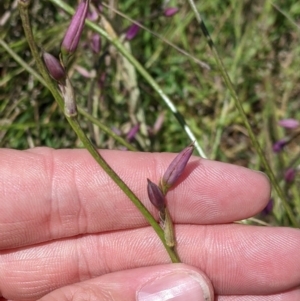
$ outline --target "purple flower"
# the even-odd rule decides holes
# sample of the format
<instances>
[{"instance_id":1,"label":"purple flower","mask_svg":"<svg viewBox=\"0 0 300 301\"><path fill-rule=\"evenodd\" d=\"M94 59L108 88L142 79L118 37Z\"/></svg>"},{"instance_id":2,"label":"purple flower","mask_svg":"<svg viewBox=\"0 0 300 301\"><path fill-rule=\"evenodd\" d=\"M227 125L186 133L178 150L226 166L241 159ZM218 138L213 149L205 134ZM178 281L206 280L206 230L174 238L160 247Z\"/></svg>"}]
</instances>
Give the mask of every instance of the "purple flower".
<instances>
[{"instance_id":1,"label":"purple flower","mask_svg":"<svg viewBox=\"0 0 300 301\"><path fill-rule=\"evenodd\" d=\"M147 185L147 190L149 199L154 206L160 211L163 211L165 207L165 199L163 194L159 186L147 179L148 184Z\"/></svg>"},{"instance_id":2,"label":"purple flower","mask_svg":"<svg viewBox=\"0 0 300 301\"><path fill-rule=\"evenodd\" d=\"M278 153L282 151L284 147L287 143L287 140L286 139L282 139L280 140L279 140L273 144L273 151L276 153Z\"/></svg>"},{"instance_id":3,"label":"purple flower","mask_svg":"<svg viewBox=\"0 0 300 301\"><path fill-rule=\"evenodd\" d=\"M136 125L132 127L128 133L126 138L127 138L128 141L132 141L135 137L135 136L138 132L140 127L140 124L136 124Z\"/></svg>"},{"instance_id":4,"label":"purple flower","mask_svg":"<svg viewBox=\"0 0 300 301\"><path fill-rule=\"evenodd\" d=\"M61 64L58 59L51 54L46 52L44 52L43 55L43 59L51 77L58 82L62 82L65 80L66 76L66 74L65 70Z\"/></svg>"},{"instance_id":5,"label":"purple flower","mask_svg":"<svg viewBox=\"0 0 300 301\"><path fill-rule=\"evenodd\" d=\"M262 211L262 214L267 215L273 210L273 204L274 202L272 198L271 198L266 206Z\"/></svg>"},{"instance_id":6,"label":"purple flower","mask_svg":"<svg viewBox=\"0 0 300 301\"><path fill-rule=\"evenodd\" d=\"M283 127L289 129L294 129L298 127L299 127L300 124L299 121L298 121L294 119L283 119L279 121L278 124Z\"/></svg>"},{"instance_id":7,"label":"purple flower","mask_svg":"<svg viewBox=\"0 0 300 301\"><path fill-rule=\"evenodd\" d=\"M285 171L284 176L284 178L287 183L290 183L294 181L296 173L296 170L293 168L289 168Z\"/></svg>"},{"instance_id":8,"label":"purple flower","mask_svg":"<svg viewBox=\"0 0 300 301\"><path fill-rule=\"evenodd\" d=\"M126 38L127 40L131 40L136 36L139 31L140 27L136 24L132 24L134 25L131 25L128 29L126 33Z\"/></svg>"},{"instance_id":9,"label":"purple flower","mask_svg":"<svg viewBox=\"0 0 300 301\"><path fill-rule=\"evenodd\" d=\"M85 68L79 65L76 65L74 68L83 76L87 78L94 78L95 76L95 70L89 71Z\"/></svg>"},{"instance_id":10,"label":"purple flower","mask_svg":"<svg viewBox=\"0 0 300 301\"><path fill-rule=\"evenodd\" d=\"M73 53L76 49L78 45L84 26L87 13L89 5L89 0L82 0L78 6L76 11L72 18L71 22L67 30L62 43L61 49L64 54Z\"/></svg>"},{"instance_id":11,"label":"purple flower","mask_svg":"<svg viewBox=\"0 0 300 301\"><path fill-rule=\"evenodd\" d=\"M161 112L157 118L152 128L149 129L149 133L150 135L154 135L158 133L161 129L162 128L165 116L164 117L164 112Z\"/></svg>"},{"instance_id":12,"label":"purple flower","mask_svg":"<svg viewBox=\"0 0 300 301\"><path fill-rule=\"evenodd\" d=\"M87 16L86 16L89 20L94 21L96 21L98 18L98 14L96 10L92 10L94 11L88 11Z\"/></svg>"},{"instance_id":13,"label":"purple flower","mask_svg":"<svg viewBox=\"0 0 300 301\"><path fill-rule=\"evenodd\" d=\"M174 7L167 7L169 8L165 8L163 14L165 15L163 16L170 17L176 14L179 10L178 8Z\"/></svg>"},{"instance_id":14,"label":"purple flower","mask_svg":"<svg viewBox=\"0 0 300 301\"><path fill-rule=\"evenodd\" d=\"M91 47L94 53L96 53L96 54L100 52L101 46L101 39L100 35L95 33L95 34L92 35L91 43Z\"/></svg>"},{"instance_id":15,"label":"purple flower","mask_svg":"<svg viewBox=\"0 0 300 301\"><path fill-rule=\"evenodd\" d=\"M161 181L161 187L164 194L165 194L170 187L175 183L182 173L190 158L193 152L194 148L194 144L191 144L179 153L170 164L163 176L162 180Z\"/></svg>"}]
</instances>

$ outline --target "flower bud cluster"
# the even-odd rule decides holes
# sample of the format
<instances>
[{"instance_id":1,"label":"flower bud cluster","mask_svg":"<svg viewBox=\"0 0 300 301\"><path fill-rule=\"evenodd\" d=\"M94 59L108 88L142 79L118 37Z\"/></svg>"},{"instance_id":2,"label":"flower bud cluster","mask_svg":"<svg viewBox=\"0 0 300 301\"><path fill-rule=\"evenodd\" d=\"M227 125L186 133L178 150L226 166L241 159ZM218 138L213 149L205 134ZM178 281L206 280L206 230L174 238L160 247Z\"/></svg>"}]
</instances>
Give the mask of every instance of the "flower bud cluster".
<instances>
[{"instance_id":1,"label":"flower bud cluster","mask_svg":"<svg viewBox=\"0 0 300 301\"><path fill-rule=\"evenodd\" d=\"M165 196L169 188L171 188L182 174L193 152L194 148L194 144L191 144L178 154L173 160L165 172L161 180L159 185L157 185L148 179L147 190L149 199L154 206L159 210L159 214L161 225L164 230L166 244L171 247L174 247L175 242L173 228L173 224L168 210L166 204L165 200Z\"/></svg>"},{"instance_id":2,"label":"flower bud cluster","mask_svg":"<svg viewBox=\"0 0 300 301\"><path fill-rule=\"evenodd\" d=\"M49 73L49 74L57 83L64 100L65 109L64 109L66 117L75 117L77 114L77 109L75 95L73 87L65 69L65 67L70 56L74 53L78 46L85 22L85 18L86 19L90 1L88 0L82 0L78 6L74 15L67 30L61 45L61 60L59 60L51 54L46 52L43 53L43 59ZM94 46L98 48L98 45Z\"/></svg>"}]
</instances>

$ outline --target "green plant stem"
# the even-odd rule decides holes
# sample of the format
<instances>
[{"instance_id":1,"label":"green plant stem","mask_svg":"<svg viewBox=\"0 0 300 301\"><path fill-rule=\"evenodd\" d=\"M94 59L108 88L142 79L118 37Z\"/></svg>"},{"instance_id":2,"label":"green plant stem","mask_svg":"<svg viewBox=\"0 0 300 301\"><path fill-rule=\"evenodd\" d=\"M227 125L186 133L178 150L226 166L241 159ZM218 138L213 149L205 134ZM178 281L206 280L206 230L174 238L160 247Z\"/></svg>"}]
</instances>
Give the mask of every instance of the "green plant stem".
<instances>
[{"instance_id":1,"label":"green plant stem","mask_svg":"<svg viewBox=\"0 0 300 301\"><path fill-rule=\"evenodd\" d=\"M85 117L94 124L95 124L104 132L113 138L122 145L126 147L129 150L133 151L137 151L137 149L121 137L113 132L113 131L98 120L82 108L78 106L78 109L79 113ZM49 87L48 86L46 82L41 75L32 68L19 56L9 47L5 41L0 38L0 46L2 46L15 60L19 65L23 67L26 71L32 75L42 84L47 87Z\"/></svg>"},{"instance_id":2,"label":"green plant stem","mask_svg":"<svg viewBox=\"0 0 300 301\"><path fill-rule=\"evenodd\" d=\"M137 151L137 149L136 148L121 137L115 133L96 118L94 117L82 108L78 106L78 110L80 114L84 116L90 121L94 124L98 126L101 130L110 136L124 146L129 150L133 151Z\"/></svg>"},{"instance_id":3,"label":"green plant stem","mask_svg":"<svg viewBox=\"0 0 300 301\"><path fill-rule=\"evenodd\" d=\"M200 14L197 9L193 0L189 0L190 5L194 13L202 31L213 54L218 66L222 76L235 102L236 107L238 110L243 120L245 126L247 130L252 143L260 158L265 168L267 174L277 193L280 198L285 209L293 226L298 227L297 221L290 207L282 190L279 185L273 172L262 150L260 145L253 132L250 124L244 111L243 107L239 98L236 93L230 78L220 57L217 50Z\"/></svg>"},{"instance_id":4,"label":"green plant stem","mask_svg":"<svg viewBox=\"0 0 300 301\"><path fill-rule=\"evenodd\" d=\"M163 231L157 223L157 222L151 214L138 198L109 165L100 154L94 145L90 141L83 131L76 117L66 117L69 123L83 144L97 162L110 177L130 199L143 215L156 232L166 249L173 263L181 262L180 261L175 251L166 244ZM39 54L39 52L35 43L30 24L28 12L28 8L30 1L19 0L19 9L25 34L33 56L37 64L38 69L45 81L48 88L51 92L58 104L61 110L64 111L64 103L62 97L57 88L56 84L49 75L47 70Z\"/></svg>"},{"instance_id":5,"label":"green plant stem","mask_svg":"<svg viewBox=\"0 0 300 301\"><path fill-rule=\"evenodd\" d=\"M131 55L118 39L111 36L103 29L94 23L86 19L86 24L93 30L98 33L112 43L119 51L136 69L152 87L156 91L166 104L173 114L186 133L189 138L190 138L191 142L195 142L195 147L197 151L201 157L206 158L205 154L198 142L194 134L190 128L187 124L184 118L177 109L169 97L167 96L156 82L140 63ZM74 14L74 9L61 0L49 0L70 14Z\"/></svg>"}]
</instances>

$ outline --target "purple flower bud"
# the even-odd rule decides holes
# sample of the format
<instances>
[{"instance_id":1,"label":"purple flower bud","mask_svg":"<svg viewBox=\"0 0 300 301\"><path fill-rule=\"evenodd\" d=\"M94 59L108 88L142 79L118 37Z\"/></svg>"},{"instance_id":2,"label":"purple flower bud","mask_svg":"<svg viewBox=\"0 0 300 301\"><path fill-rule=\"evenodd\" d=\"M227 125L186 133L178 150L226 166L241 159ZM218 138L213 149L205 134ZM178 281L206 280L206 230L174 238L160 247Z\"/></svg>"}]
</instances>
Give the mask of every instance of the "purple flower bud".
<instances>
[{"instance_id":1,"label":"purple flower bud","mask_svg":"<svg viewBox=\"0 0 300 301\"><path fill-rule=\"evenodd\" d=\"M87 15L87 19L89 19L91 21L96 21L98 18L98 14L96 10L92 10L94 11L88 11Z\"/></svg>"},{"instance_id":2,"label":"purple flower bud","mask_svg":"<svg viewBox=\"0 0 300 301\"><path fill-rule=\"evenodd\" d=\"M95 78L96 74L95 70L92 70L90 71L83 67L79 65L76 65L74 68L80 74L84 77L89 78Z\"/></svg>"},{"instance_id":3,"label":"purple flower bud","mask_svg":"<svg viewBox=\"0 0 300 301\"><path fill-rule=\"evenodd\" d=\"M132 141L135 137L135 136L138 132L140 127L140 124L136 124L136 125L132 127L128 133L126 138L127 138L128 141Z\"/></svg>"},{"instance_id":4,"label":"purple flower bud","mask_svg":"<svg viewBox=\"0 0 300 301\"><path fill-rule=\"evenodd\" d=\"M63 67L58 59L51 54L46 52L44 52L43 55L43 59L51 77L58 82L62 82L64 81L66 77L66 73Z\"/></svg>"},{"instance_id":5,"label":"purple flower bud","mask_svg":"<svg viewBox=\"0 0 300 301\"><path fill-rule=\"evenodd\" d=\"M299 121L298 121L294 119L283 119L279 121L278 124L283 127L289 129L294 129L298 127L299 127L300 124Z\"/></svg>"},{"instance_id":6,"label":"purple flower bud","mask_svg":"<svg viewBox=\"0 0 300 301\"><path fill-rule=\"evenodd\" d=\"M165 199L163 194L159 186L147 179L148 184L147 185L147 190L149 199L154 206L160 211L163 211L165 207Z\"/></svg>"},{"instance_id":7,"label":"purple flower bud","mask_svg":"<svg viewBox=\"0 0 300 301\"><path fill-rule=\"evenodd\" d=\"M61 48L62 53L66 54L75 52L79 42L81 34L83 30L85 21L86 18L89 5L89 0L82 0L78 6L76 11L72 18L71 22L64 37Z\"/></svg>"},{"instance_id":8,"label":"purple flower bud","mask_svg":"<svg viewBox=\"0 0 300 301\"><path fill-rule=\"evenodd\" d=\"M276 153L278 153L282 151L287 142L287 140L286 139L283 139L279 140L273 144L273 151Z\"/></svg>"},{"instance_id":9,"label":"purple flower bud","mask_svg":"<svg viewBox=\"0 0 300 301\"><path fill-rule=\"evenodd\" d=\"M169 7L163 10L165 11L163 12L164 16L169 17L170 17L176 14L179 10L178 8L174 7Z\"/></svg>"},{"instance_id":10,"label":"purple flower bud","mask_svg":"<svg viewBox=\"0 0 300 301\"><path fill-rule=\"evenodd\" d=\"M102 72L99 77L98 80L98 85L101 90L103 87L104 87L107 73L106 72Z\"/></svg>"},{"instance_id":11,"label":"purple flower bud","mask_svg":"<svg viewBox=\"0 0 300 301\"><path fill-rule=\"evenodd\" d=\"M136 24L132 24L134 25L131 25L128 29L126 33L126 38L127 40L131 40L136 36L139 31L140 27Z\"/></svg>"},{"instance_id":12,"label":"purple flower bud","mask_svg":"<svg viewBox=\"0 0 300 301\"><path fill-rule=\"evenodd\" d=\"M182 173L190 158L193 152L194 148L194 144L191 144L179 153L170 164L163 176L162 180L161 181L161 185L163 193L165 194L170 187L175 183Z\"/></svg>"},{"instance_id":13,"label":"purple flower bud","mask_svg":"<svg viewBox=\"0 0 300 301\"><path fill-rule=\"evenodd\" d=\"M285 171L284 176L284 178L287 183L290 183L294 181L296 173L296 170L293 168L289 168Z\"/></svg>"},{"instance_id":14,"label":"purple flower bud","mask_svg":"<svg viewBox=\"0 0 300 301\"><path fill-rule=\"evenodd\" d=\"M96 54L100 52L101 46L101 38L99 34L93 34L91 41L91 47L94 53L96 53Z\"/></svg>"},{"instance_id":15,"label":"purple flower bud","mask_svg":"<svg viewBox=\"0 0 300 301\"><path fill-rule=\"evenodd\" d=\"M273 204L274 202L272 198L271 198L266 206L262 211L262 214L267 215L273 210Z\"/></svg>"},{"instance_id":16,"label":"purple flower bud","mask_svg":"<svg viewBox=\"0 0 300 301\"><path fill-rule=\"evenodd\" d=\"M160 113L156 120L154 125L152 129L152 133L150 133L154 135L157 134L162 127L163 126L164 118L165 120L164 112L163 112L161 113Z\"/></svg>"}]
</instances>

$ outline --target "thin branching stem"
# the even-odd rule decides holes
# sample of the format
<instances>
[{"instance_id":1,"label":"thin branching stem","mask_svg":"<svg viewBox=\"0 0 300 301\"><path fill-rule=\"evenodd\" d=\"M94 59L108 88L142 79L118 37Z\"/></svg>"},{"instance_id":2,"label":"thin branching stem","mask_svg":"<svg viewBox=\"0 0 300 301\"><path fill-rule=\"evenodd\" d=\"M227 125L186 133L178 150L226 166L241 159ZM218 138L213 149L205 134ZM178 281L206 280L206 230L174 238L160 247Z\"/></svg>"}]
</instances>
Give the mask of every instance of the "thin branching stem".
<instances>
[{"instance_id":1,"label":"thin branching stem","mask_svg":"<svg viewBox=\"0 0 300 301\"><path fill-rule=\"evenodd\" d=\"M143 66L133 57L124 46L119 40L119 39L114 37L107 32L96 24L86 19L86 25L93 30L98 33L112 43L119 51L136 69L160 96L177 120L184 130L191 141L195 143L195 148L201 157L206 158L206 156L194 134L190 127L187 124L184 118L180 112L179 112L174 104L171 100L164 92ZM74 9L61 0L49 0L70 14L74 14Z\"/></svg>"},{"instance_id":2,"label":"thin branching stem","mask_svg":"<svg viewBox=\"0 0 300 301\"><path fill-rule=\"evenodd\" d=\"M91 122L96 125L105 133L114 139L129 150L132 151L137 151L137 149L120 136L115 133L109 128L104 124L90 114L84 109L78 105L78 109L79 113L85 117ZM0 38L0 46L1 46L10 54L13 59L29 73L34 77L43 85L47 87L47 83L46 82L41 75L32 68L16 53L14 52L4 40Z\"/></svg>"},{"instance_id":3,"label":"thin branching stem","mask_svg":"<svg viewBox=\"0 0 300 301\"><path fill-rule=\"evenodd\" d=\"M166 244L164 237L164 233L153 216L133 192L109 165L84 133L76 117L66 117L69 123L83 144L96 161L102 168L129 198L143 215L156 232L166 249L171 259L171 261L175 263L180 261L175 251ZM58 104L61 110L64 111L64 103L56 84L51 78L41 58L33 36L30 24L28 9L30 2L29 0L19 0L19 9L25 34L33 56L37 64L38 70L42 75L48 87Z\"/></svg>"}]
</instances>

